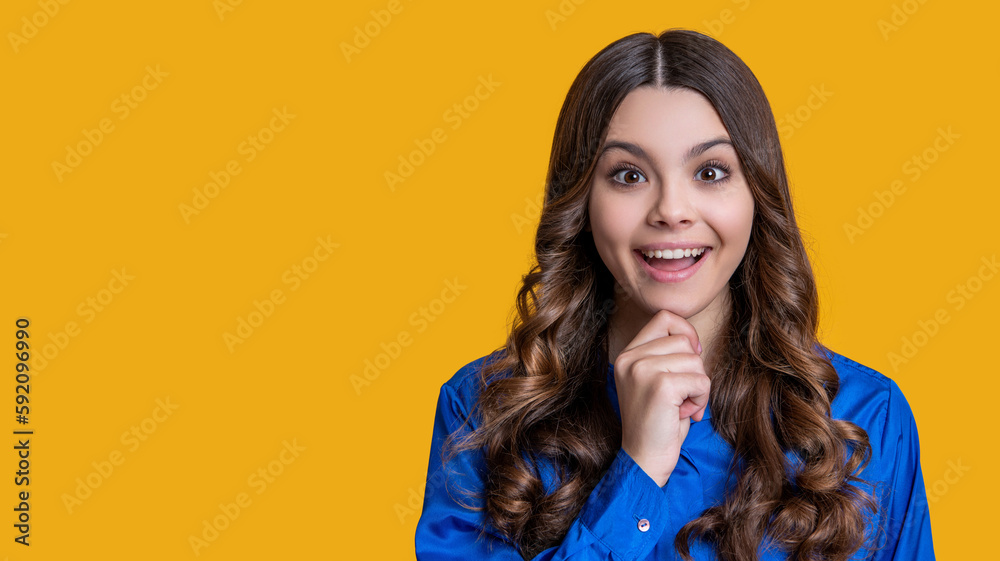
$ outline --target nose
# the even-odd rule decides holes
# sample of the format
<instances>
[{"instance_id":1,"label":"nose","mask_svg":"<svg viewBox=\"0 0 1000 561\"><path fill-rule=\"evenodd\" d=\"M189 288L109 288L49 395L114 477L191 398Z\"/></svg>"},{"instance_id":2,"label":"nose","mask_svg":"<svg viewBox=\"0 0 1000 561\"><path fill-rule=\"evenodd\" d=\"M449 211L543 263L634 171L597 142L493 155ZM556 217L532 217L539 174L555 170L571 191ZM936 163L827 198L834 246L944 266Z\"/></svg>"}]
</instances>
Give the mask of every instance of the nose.
<instances>
[{"instance_id":1,"label":"nose","mask_svg":"<svg viewBox=\"0 0 1000 561\"><path fill-rule=\"evenodd\" d=\"M697 213L689 188L680 180L664 181L655 192L656 196L652 202L648 216L649 224L656 227L665 227L674 228L692 225L696 219Z\"/></svg>"}]
</instances>

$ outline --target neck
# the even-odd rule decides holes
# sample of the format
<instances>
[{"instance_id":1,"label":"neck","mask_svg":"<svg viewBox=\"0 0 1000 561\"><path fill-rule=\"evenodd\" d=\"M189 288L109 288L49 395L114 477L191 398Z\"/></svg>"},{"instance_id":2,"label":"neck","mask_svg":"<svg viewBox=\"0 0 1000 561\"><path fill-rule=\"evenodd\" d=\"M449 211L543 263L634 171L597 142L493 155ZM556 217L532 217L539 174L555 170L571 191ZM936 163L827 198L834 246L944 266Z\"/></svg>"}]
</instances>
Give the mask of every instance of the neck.
<instances>
[{"instance_id":1,"label":"neck","mask_svg":"<svg viewBox=\"0 0 1000 561\"><path fill-rule=\"evenodd\" d=\"M715 366L717 336L724 321L727 321L731 305L729 290L725 290L705 308L686 319L695 329L703 349L702 354L707 375L712 376ZM638 333L652 318L654 314L637 306L633 299L623 299L609 319L608 348L610 362L614 363L621 352L634 338Z\"/></svg>"}]
</instances>

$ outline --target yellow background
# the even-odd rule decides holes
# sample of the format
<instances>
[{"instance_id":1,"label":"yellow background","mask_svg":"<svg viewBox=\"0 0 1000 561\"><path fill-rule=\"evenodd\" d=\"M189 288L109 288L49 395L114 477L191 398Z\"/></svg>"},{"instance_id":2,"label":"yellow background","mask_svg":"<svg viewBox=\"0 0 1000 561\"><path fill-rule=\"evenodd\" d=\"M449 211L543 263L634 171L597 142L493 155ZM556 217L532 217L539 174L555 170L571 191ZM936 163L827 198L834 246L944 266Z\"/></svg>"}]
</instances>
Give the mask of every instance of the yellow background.
<instances>
[{"instance_id":1,"label":"yellow background","mask_svg":"<svg viewBox=\"0 0 1000 561\"><path fill-rule=\"evenodd\" d=\"M527 270L554 124L566 90L583 64L604 45L631 32L686 27L711 33L740 55L759 77L779 121L795 202L821 288L822 338L831 348L896 379L916 414L938 558L954 560L981 550L994 531L995 476L997 285L979 266L997 253L995 146L998 57L995 33L986 27L1000 12L993 3L908 1L814 3L716 0L705 2L404 2L372 1L345 3L245 1L224 12L210 0L178 2L70 2L43 18L45 1L7 0L0 9L3 116L0 217L0 345L7 349L2 391L8 436L0 456L3 543L0 554L12 560L63 559L411 558L438 389L459 367L502 344L517 282ZM30 424L18 426L13 415L15 318L30 317L35 356L49 344L50 361L32 371ZM14 429L31 428L31 547L15 544ZM243 492L250 503L196 553L189 541ZM114 127L68 173L52 169L105 120ZM439 128L438 140L406 180L390 187L385 177ZM233 159L241 170L194 215L181 213ZM859 207L877 215L858 236L848 237L844 224L859 225ZM226 345L241 319L257 323L245 342ZM71 510L65 502L87 478L98 485ZM904 364L892 360L921 329L920 345ZM384 365L367 385L355 386L368 360ZM924 156L935 159L917 178L905 165ZM248 162L247 136L257 136L264 149ZM104 478L97 471L116 451L122 461ZM957 139L936 149L939 128L950 129ZM146 438L134 448L122 436L134 427ZM895 180L906 189L878 208ZM472 103L479 82L499 83ZM254 474L271 469L271 481L262 489ZM121 96L143 98L124 114ZM476 105L458 120L453 104ZM312 270L295 285L293 266ZM121 271L133 277L124 287L113 278ZM156 400L177 406L167 416ZM263 304L277 290L281 304ZM253 317L255 303L271 314ZM948 322L931 325L942 309Z\"/></svg>"}]
</instances>

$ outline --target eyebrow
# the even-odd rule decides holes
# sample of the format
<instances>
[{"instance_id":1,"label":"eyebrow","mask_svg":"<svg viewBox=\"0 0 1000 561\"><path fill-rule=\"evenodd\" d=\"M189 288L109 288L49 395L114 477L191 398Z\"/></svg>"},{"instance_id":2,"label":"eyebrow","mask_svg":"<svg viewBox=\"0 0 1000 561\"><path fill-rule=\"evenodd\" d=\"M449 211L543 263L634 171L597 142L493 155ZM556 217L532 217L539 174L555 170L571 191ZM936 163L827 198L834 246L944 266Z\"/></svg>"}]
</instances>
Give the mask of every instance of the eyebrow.
<instances>
[{"instance_id":1,"label":"eyebrow","mask_svg":"<svg viewBox=\"0 0 1000 561\"><path fill-rule=\"evenodd\" d=\"M718 137L700 143L692 147L683 158L683 163L687 163L691 159L696 157L713 147L720 144L728 145L733 148L732 142L727 137ZM643 149L639 146L631 142L613 140L606 143L601 152L598 158L603 157L604 153L611 149L617 148L622 149L636 156L647 160L651 160Z\"/></svg>"}]
</instances>

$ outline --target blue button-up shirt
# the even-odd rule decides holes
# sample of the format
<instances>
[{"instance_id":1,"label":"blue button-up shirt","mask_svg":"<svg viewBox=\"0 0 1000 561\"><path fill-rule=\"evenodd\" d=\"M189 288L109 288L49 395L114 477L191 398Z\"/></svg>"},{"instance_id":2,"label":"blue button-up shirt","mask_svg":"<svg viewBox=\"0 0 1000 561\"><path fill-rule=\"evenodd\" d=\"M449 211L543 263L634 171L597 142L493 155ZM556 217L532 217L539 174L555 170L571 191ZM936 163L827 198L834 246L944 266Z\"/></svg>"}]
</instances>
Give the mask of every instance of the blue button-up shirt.
<instances>
[{"instance_id":1,"label":"blue button-up shirt","mask_svg":"<svg viewBox=\"0 0 1000 561\"><path fill-rule=\"evenodd\" d=\"M680 559L672 543L681 526L698 517L707 508L724 500L732 449L711 426L709 406L701 422L693 422L682 445L678 462L666 485L661 488L621 449L558 545L536 555L535 560L613 560ZM832 404L833 418L850 420L868 432L873 457L860 476L867 482L858 486L874 495L879 505L878 516L870 522L869 535L874 535L876 523L883 528L876 550L862 549L850 559L901 560L934 560L927 499L920 465L918 434L911 408L896 383L878 372L827 349L842 384ZM484 513L465 508L462 504L483 505L475 494L483 489L486 470L481 451L460 452L442 469L442 446L447 435L458 430L476 403L477 372L488 355L467 364L442 386L435 417L423 510L416 529L416 553L419 560L522 559L513 544L488 529L483 537ZM694 559L715 559L709 544L693 540L691 552ZM620 416L612 364L608 367L608 398ZM762 560L788 559L785 553L762 544L758 556ZM552 490L555 479L550 471L542 470L543 484ZM473 417L471 427L479 426Z\"/></svg>"}]
</instances>

